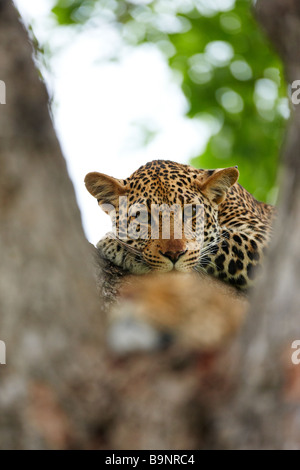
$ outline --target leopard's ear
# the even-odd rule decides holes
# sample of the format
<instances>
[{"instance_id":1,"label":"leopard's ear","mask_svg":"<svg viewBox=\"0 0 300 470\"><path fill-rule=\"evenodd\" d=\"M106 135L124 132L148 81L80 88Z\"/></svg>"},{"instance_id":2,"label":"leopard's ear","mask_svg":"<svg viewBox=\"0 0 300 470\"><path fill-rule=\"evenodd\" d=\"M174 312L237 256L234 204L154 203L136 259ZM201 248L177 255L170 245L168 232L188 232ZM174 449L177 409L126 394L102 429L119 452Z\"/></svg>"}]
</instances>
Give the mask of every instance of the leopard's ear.
<instances>
[{"instance_id":1,"label":"leopard's ear","mask_svg":"<svg viewBox=\"0 0 300 470\"><path fill-rule=\"evenodd\" d=\"M213 203L218 204L222 203L225 199L228 191L231 186L237 182L239 176L239 172L236 167L232 167L224 169L218 171L208 178L204 183L200 184L200 189L203 194Z\"/></svg>"},{"instance_id":2,"label":"leopard's ear","mask_svg":"<svg viewBox=\"0 0 300 470\"><path fill-rule=\"evenodd\" d=\"M94 196L98 201L99 205L108 204L115 206L118 204L118 198L126 194L127 188L123 181L98 172L93 172L87 174L84 181L87 189L93 197Z\"/></svg>"}]
</instances>

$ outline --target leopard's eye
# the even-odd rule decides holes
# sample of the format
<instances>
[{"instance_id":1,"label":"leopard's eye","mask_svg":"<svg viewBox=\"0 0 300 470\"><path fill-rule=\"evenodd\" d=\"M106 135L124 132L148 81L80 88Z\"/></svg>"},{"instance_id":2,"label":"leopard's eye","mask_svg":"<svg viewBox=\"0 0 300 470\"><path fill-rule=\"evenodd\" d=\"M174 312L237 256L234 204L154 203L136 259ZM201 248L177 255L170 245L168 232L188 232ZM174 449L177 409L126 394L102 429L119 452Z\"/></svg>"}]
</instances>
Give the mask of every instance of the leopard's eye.
<instances>
[{"instance_id":1,"label":"leopard's eye","mask_svg":"<svg viewBox=\"0 0 300 470\"><path fill-rule=\"evenodd\" d=\"M190 205L186 205L183 209L183 215L187 216L188 217L195 217L197 214L197 205L195 204L188 204Z\"/></svg>"}]
</instances>

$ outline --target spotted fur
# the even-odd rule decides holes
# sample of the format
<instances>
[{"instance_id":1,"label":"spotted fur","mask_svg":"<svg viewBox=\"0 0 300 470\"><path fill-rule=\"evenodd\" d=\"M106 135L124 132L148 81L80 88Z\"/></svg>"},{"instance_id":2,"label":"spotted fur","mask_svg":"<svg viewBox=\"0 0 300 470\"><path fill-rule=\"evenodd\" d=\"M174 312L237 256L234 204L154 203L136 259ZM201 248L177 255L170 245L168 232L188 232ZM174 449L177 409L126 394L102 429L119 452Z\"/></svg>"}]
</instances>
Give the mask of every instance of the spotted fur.
<instances>
[{"instance_id":1,"label":"spotted fur","mask_svg":"<svg viewBox=\"0 0 300 470\"><path fill-rule=\"evenodd\" d=\"M137 170L127 180L120 180L98 173L89 173L85 179L87 189L98 201L100 205L109 204L116 208L115 212L108 210L118 229L118 234L122 234L125 224L133 223L134 217L126 215L119 203L119 196L127 196L129 209L133 204L143 204L149 209L149 217L140 226L141 238L121 240L110 233L100 240L97 246L104 256L115 264L132 273L141 274L153 271L167 272L174 269L183 272L197 271L213 276L234 286L239 289L244 290L251 286L258 275L270 240L275 212L275 207L258 201L237 182L239 174L236 167L232 168L212 170L199 170L186 165L164 160L157 160L148 163ZM191 230L196 226L195 217L203 217L203 222L193 238L182 232L181 237L174 238L176 219L171 212L171 232L168 238L163 237L161 226L164 214L156 222L158 226L158 238L154 240L150 238L143 239L151 230L151 219L150 214L151 204L171 206L176 203L183 208L185 204L192 206L201 205L203 212L194 216L192 223Z\"/></svg>"}]
</instances>

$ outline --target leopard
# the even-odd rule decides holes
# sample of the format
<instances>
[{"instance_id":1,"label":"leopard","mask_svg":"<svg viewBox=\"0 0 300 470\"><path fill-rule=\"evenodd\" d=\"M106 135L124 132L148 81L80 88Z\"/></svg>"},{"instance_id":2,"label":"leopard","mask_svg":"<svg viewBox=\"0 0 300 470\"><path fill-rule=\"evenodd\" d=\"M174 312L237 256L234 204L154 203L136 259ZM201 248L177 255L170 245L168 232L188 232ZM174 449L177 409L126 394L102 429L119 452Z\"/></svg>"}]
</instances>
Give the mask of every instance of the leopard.
<instances>
[{"instance_id":1,"label":"leopard","mask_svg":"<svg viewBox=\"0 0 300 470\"><path fill-rule=\"evenodd\" d=\"M239 171L237 166L225 168L209 169L198 169L189 165L167 160L153 160L140 167L126 179L118 179L99 172L88 173L85 178L85 185L90 194L97 199L99 205L111 218L114 229L101 238L96 247L103 257L126 272L137 275L154 272L163 273L174 271L182 273L193 273L212 277L226 283L240 291L247 292L261 276L264 259L272 238L273 228L276 212L275 206L259 201L238 182ZM167 236L162 227L168 218L169 229ZM128 227L133 227L132 236L128 232ZM190 216L185 218L186 209Z\"/></svg>"},{"instance_id":2,"label":"leopard","mask_svg":"<svg viewBox=\"0 0 300 470\"><path fill-rule=\"evenodd\" d=\"M173 270L166 273L159 273L153 272L142 276L130 275L124 281L119 291L118 300L109 311L109 329L108 342L112 349L122 353L140 349L164 348L176 341L181 351L186 350L200 350L207 353L219 350L230 344L238 334L246 319L249 308L249 300L247 296L243 295L232 286L209 276L198 277L195 273L180 272ZM128 330L132 325L133 331ZM149 345L149 332L151 340Z\"/></svg>"}]
</instances>

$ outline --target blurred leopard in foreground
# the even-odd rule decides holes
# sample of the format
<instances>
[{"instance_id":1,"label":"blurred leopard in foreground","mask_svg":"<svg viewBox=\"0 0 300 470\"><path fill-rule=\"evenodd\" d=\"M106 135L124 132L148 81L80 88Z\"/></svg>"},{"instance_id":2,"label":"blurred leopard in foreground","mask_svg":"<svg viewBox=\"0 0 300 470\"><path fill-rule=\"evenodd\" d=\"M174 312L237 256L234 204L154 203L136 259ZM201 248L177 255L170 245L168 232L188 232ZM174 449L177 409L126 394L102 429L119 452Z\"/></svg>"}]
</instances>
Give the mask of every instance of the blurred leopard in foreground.
<instances>
[{"instance_id":1,"label":"blurred leopard in foreground","mask_svg":"<svg viewBox=\"0 0 300 470\"><path fill-rule=\"evenodd\" d=\"M99 205L108 204L116 210L105 209L110 214L118 229L117 236L111 232L98 242L97 248L105 258L125 271L135 274L142 274L150 272L167 272L172 271L204 273L226 282L240 290L245 290L252 285L259 272L267 248L270 241L275 213L275 207L258 201L237 182L239 175L237 167L211 170L196 169L190 166L166 160L155 160L141 167L125 180L118 179L96 172L86 174L85 183L88 190L98 201ZM138 213L130 210L134 205L146 207L148 215L138 226L139 237L134 239L119 236L126 225L134 224L134 215ZM170 207L174 205L182 208L182 215L169 213L170 231L167 237L163 236L162 225L165 216L164 208L155 220L151 215L151 206ZM182 230L179 237L175 236L177 220L185 221L183 207L189 207L192 221L187 231ZM123 195L127 197L127 207L125 211L119 200ZM156 222L156 238L149 236ZM201 224L196 224L197 217L200 217ZM198 215L198 207L203 208Z\"/></svg>"}]
</instances>

